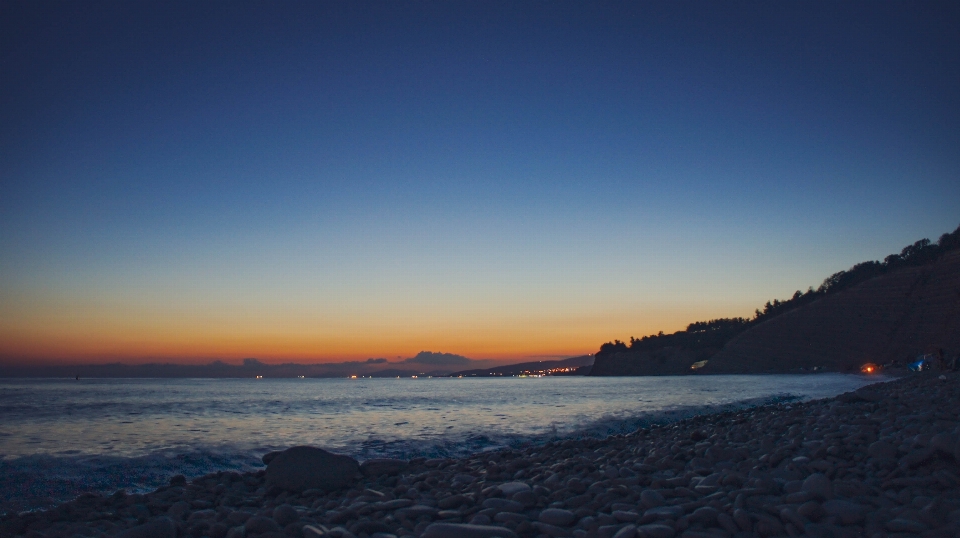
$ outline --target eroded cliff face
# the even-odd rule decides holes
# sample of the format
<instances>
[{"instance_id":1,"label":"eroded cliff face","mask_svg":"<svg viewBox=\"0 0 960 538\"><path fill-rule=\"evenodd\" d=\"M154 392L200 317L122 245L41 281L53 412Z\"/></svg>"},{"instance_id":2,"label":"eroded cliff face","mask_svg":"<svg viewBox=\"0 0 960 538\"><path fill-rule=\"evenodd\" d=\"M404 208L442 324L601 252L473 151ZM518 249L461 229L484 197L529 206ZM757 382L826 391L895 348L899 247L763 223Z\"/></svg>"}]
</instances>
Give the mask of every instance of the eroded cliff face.
<instances>
[{"instance_id":1,"label":"eroded cliff face","mask_svg":"<svg viewBox=\"0 0 960 538\"><path fill-rule=\"evenodd\" d=\"M936 262L919 267L903 269L868 281L767 321L735 337L699 371L705 373L795 372L820 366L833 371L857 370L865 362L882 363L910 360L922 353L932 353L942 348L949 357L960 353L960 251L952 251Z\"/></svg>"}]
</instances>

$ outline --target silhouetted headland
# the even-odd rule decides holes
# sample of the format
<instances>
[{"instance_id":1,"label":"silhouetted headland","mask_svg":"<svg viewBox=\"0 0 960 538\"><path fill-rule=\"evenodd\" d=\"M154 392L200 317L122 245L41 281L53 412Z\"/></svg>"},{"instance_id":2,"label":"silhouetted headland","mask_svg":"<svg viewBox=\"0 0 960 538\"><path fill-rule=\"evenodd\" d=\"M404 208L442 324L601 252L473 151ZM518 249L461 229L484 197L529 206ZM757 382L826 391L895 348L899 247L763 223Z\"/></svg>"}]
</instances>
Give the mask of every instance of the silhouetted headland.
<instances>
[{"instance_id":1,"label":"silhouetted headland","mask_svg":"<svg viewBox=\"0 0 960 538\"><path fill-rule=\"evenodd\" d=\"M906 364L922 354L943 354L950 359L960 354L960 232L959 228L953 232L942 235L937 243L921 240L880 261L864 262L828 277L818 289L795 293L790 300L769 302L750 319L742 318L719 319L690 324L685 331L648 336L625 343L618 341L602 344L590 375L648 375L790 373L821 371L854 372L866 363L891 366Z\"/></svg>"}]
</instances>

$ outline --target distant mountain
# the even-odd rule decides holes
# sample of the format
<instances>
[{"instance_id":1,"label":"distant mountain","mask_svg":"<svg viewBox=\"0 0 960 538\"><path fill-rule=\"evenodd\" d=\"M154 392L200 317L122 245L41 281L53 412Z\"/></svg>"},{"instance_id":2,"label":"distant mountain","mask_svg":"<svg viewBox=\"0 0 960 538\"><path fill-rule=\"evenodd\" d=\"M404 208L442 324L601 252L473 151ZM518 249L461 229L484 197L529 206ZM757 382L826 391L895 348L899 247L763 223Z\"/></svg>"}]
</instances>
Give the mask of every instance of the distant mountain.
<instances>
[{"instance_id":1,"label":"distant mountain","mask_svg":"<svg viewBox=\"0 0 960 538\"><path fill-rule=\"evenodd\" d=\"M421 351L416 356L404 360L403 363L410 364L423 365L441 367L462 366L472 364L472 360L464 356L450 353L435 352L427 351Z\"/></svg>"},{"instance_id":2,"label":"distant mountain","mask_svg":"<svg viewBox=\"0 0 960 538\"><path fill-rule=\"evenodd\" d=\"M586 375L594 361L593 355L585 355L561 360L528 362L491 368L466 370L450 373L449 377L487 377L494 376L535 375L539 374L550 375Z\"/></svg>"},{"instance_id":3,"label":"distant mountain","mask_svg":"<svg viewBox=\"0 0 960 538\"><path fill-rule=\"evenodd\" d=\"M422 351L413 357L395 362L390 362L384 358L371 358L363 361L305 364L297 363L267 364L255 358L244 358L240 364L230 364L219 360L204 364L150 363L142 364L107 363L101 364L61 365L0 364L0 377L71 377L78 376L84 378L252 378L258 376L266 378L337 378L353 376L392 377L408 377L413 375L442 376L455 369L467 366L490 366L497 363L489 360L473 360L457 354Z\"/></svg>"},{"instance_id":4,"label":"distant mountain","mask_svg":"<svg viewBox=\"0 0 960 538\"><path fill-rule=\"evenodd\" d=\"M865 262L830 276L817 290L797 291L790 300L768 302L753 319L735 318L693 323L684 331L632 339L629 345L618 341L605 343L598 352L591 375L677 375L695 373L744 373L809 371L814 368L836 371L852 371L867 362L880 363L910 360L918 355L943 349L947 356L960 355L960 233L959 229L942 235L936 244L923 239L880 261Z\"/></svg>"}]
</instances>

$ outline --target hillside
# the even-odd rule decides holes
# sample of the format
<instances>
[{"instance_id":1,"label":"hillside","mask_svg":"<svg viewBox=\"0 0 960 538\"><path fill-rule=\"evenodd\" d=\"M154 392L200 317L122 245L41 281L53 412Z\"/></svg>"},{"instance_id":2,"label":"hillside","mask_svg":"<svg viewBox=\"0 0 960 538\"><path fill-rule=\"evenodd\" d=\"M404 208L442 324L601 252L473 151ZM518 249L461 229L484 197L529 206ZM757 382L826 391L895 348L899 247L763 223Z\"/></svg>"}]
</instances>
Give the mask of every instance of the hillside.
<instances>
[{"instance_id":1,"label":"hillside","mask_svg":"<svg viewBox=\"0 0 960 538\"><path fill-rule=\"evenodd\" d=\"M891 274L878 277L767 321L735 337L700 370L704 373L786 372L822 366L829 370L848 371L857 369L865 362L884 363L910 360L922 353L933 353L942 348L951 357L960 353L960 251L954 251L935 263L919 267L903 269Z\"/></svg>"},{"instance_id":2,"label":"hillside","mask_svg":"<svg viewBox=\"0 0 960 538\"><path fill-rule=\"evenodd\" d=\"M589 371L589 366L593 364L593 355L585 355L561 360L528 362L491 368L466 370L449 374L450 377L482 377L495 376L534 375L538 374L547 375L583 375Z\"/></svg>"},{"instance_id":3,"label":"hillside","mask_svg":"<svg viewBox=\"0 0 960 538\"><path fill-rule=\"evenodd\" d=\"M768 302L752 319L735 318L693 323L684 331L632 339L629 344L617 341L604 344L597 354L591 375L675 375L695 373L807 372L817 366L830 371L847 371L856 369L865 362L886 363L893 361L904 362L921 354L943 349L947 356L960 355L960 232L959 228L952 233L944 234L935 245L925 239L905 247L901 253L889 256L882 262L865 262L830 276L817 290L799 291L789 300ZM700 361L708 361L695 371L690 366Z\"/></svg>"}]
</instances>

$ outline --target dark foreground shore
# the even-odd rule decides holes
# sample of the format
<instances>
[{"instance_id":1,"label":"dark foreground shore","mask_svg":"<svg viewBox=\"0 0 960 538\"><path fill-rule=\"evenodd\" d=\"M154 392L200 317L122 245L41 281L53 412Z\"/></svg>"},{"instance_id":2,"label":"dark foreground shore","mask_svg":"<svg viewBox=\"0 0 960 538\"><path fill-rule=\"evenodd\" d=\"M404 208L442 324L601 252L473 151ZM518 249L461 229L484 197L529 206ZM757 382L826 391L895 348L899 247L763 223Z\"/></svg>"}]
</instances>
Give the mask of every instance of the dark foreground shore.
<instances>
[{"instance_id":1,"label":"dark foreground shore","mask_svg":"<svg viewBox=\"0 0 960 538\"><path fill-rule=\"evenodd\" d=\"M170 485L148 494L86 495L48 511L6 516L0 523L0 536L165 538L186 537L234 538L395 537L646 537L801 536L829 537L960 536L960 374L948 373L944 380L935 375L918 375L867 387L835 398L712 415L605 439L568 440L522 449L480 454L464 459L415 460L363 466L365 477L331 493L315 488L293 494L267 480L270 470L246 474L225 471L187 481L175 476Z\"/></svg>"}]
</instances>

